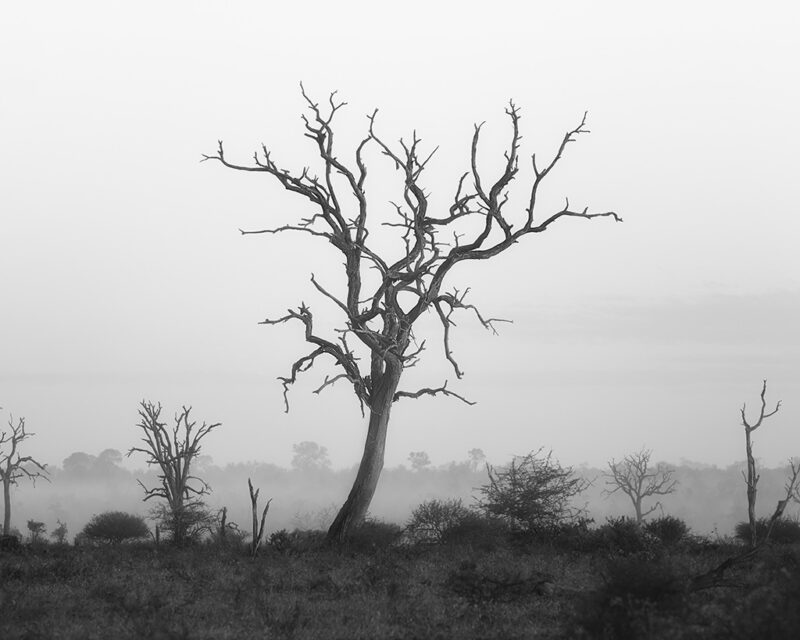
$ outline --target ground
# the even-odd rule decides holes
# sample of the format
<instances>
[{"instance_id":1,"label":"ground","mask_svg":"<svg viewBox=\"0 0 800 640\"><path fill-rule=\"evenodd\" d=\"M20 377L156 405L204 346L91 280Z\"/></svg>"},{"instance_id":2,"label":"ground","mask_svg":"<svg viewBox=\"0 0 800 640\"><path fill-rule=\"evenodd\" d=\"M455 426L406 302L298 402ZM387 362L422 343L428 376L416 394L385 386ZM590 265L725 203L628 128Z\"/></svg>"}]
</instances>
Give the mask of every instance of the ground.
<instances>
[{"instance_id":1,"label":"ground","mask_svg":"<svg viewBox=\"0 0 800 640\"><path fill-rule=\"evenodd\" d=\"M299 638L460 638L790 638L800 602L800 550L797 545L770 549L745 569L728 576L726 585L690 594L684 578L718 564L732 549L708 546L670 552L625 555L557 549L551 545L530 543L517 545L395 546L380 548L298 550L265 548L258 558L250 558L243 547L229 548L207 545L184 549L138 545L108 547L38 546L0 553L0 637L6 640L17 638Z\"/></svg>"}]
</instances>

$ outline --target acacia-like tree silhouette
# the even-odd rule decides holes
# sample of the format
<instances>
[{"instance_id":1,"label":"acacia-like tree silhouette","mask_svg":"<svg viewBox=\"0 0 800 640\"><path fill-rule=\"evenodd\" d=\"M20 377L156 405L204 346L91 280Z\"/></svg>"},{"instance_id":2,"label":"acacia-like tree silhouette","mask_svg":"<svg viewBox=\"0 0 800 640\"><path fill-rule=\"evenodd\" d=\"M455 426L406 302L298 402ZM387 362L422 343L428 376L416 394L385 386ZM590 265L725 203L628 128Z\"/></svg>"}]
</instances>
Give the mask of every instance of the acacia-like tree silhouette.
<instances>
[{"instance_id":1,"label":"acacia-like tree silhouette","mask_svg":"<svg viewBox=\"0 0 800 640\"><path fill-rule=\"evenodd\" d=\"M619 461L613 459L608 463L609 471L605 472L606 482L609 488L604 492L608 495L621 491L630 499L635 511L636 522L641 524L645 517L657 509L661 505L658 501L645 510L643 503L645 499L654 496L667 495L675 491L678 482L671 477L675 471L661 462L654 467L650 465L652 450L643 448L638 451L628 455Z\"/></svg>"},{"instance_id":2,"label":"acacia-like tree silhouette","mask_svg":"<svg viewBox=\"0 0 800 640\"><path fill-rule=\"evenodd\" d=\"M572 467L561 465L551 452L540 449L523 456L515 456L509 465L504 467L494 467L487 464L488 484L479 487L480 496L477 504L485 513L502 518L513 528L531 532L540 532L557 529L560 525L574 521L586 511L573 505L572 500L592 484L586 479L576 475Z\"/></svg>"},{"instance_id":3,"label":"acacia-like tree silhouette","mask_svg":"<svg viewBox=\"0 0 800 640\"><path fill-rule=\"evenodd\" d=\"M174 418L175 426L170 430L160 419L162 408L160 403L156 405L147 401L141 401L139 412L140 420L137 426L142 430L144 447L132 447L128 452L128 457L135 452L144 453L148 465L156 465L160 470L158 486L148 489L142 482L138 481L145 492L144 502L154 498L162 498L166 504L154 511L163 524L171 533L175 544L182 544L200 527L207 526L210 517L201 498L211 491L206 481L190 474L191 465L201 453L201 440L221 423L204 424L195 430L196 422L190 419L191 407L185 407Z\"/></svg>"},{"instance_id":4,"label":"acacia-like tree silhouette","mask_svg":"<svg viewBox=\"0 0 800 640\"><path fill-rule=\"evenodd\" d=\"M40 463L31 456L22 456L19 450L23 442L36 434L26 431L25 419L21 416L15 424L13 416L9 416L9 431L0 431L0 480L3 486L4 512L2 535L10 535L11 511L11 486L17 484L21 478L28 478L35 484L36 479L42 478L48 481L46 465Z\"/></svg>"},{"instance_id":5,"label":"acacia-like tree silhouette","mask_svg":"<svg viewBox=\"0 0 800 640\"><path fill-rule=\"evenodd\" d=\"M312 350L295 361L283 382L285 400L290 386L322 357L331 359L337 374L325 377L317 392L343 379L350 383L364 413L370 414L362 459L351 492L328 531L328 541L340 541L365 517L383 467L385 443L392 405L400 399L444 395L468 401L443 384L411 391L399 389L402 372L418 362L426 343L415 341L414 325L428 310L434 310L442 324L444 354L459 379L464 374L453 353L450 337L454 314L471 311L485 328L493 331L499 319L487 317L466 300L469 289L445 288L446 280L457 265L494 258L528 236L542 233L562 218L620 218L612 211L593 213L566 205L539 220L535 214L540 186L562 157L567 145L586 131L586 113L578 126L565 134L554 156L544 164L532 155L532 183L524 210L510 212L508 187L519 173L520 111L512 101L506 110L512 130L500 175L491 180L479 169L478 152L482 124L474 127L468 169L457 183L452 203L442 209L434 205L422 184L423 173L435 151L423 152L418 134L390 145L377 131L377 109L368 118L368 132L355 150L354 166L341 160L334 148L333 118L346 103L338 101L334 92L323 107L309 97L300 85L310 113L303 116L306 137L314 142L320 166L319 176L308 167L297 173L281 168L266 145L253 155L253 164L245 165L229 161L219 140L217 152L202 159L217 161L231 169L270 175L286 190L311 203L316 211L309 217L259 230L240 230L242 234L273 234L295 231L332 244L344 257L345 295L338 296L312 274L311 284L343 313L343 325L336 337L324 337L315 332L314 316L305 302L278 318L263 320L266 326L295 321L301 324ZM366 151L375 148L394 166L402 184L402 203L393 204L395 216L382 224L397 231L396 251L387 251L369 235L376 228L367 194ZM355 340L368 356L361 360L351 345ZM368 363L364 371L359 362Z\"/></svg>"},{"instance_id":6,"label":"acacia-like tree silhouette","mask_svg":"<svg viewBox=\"0 0 800 640\"><path fill-rule=\"evenodd\" d=\"M328 455L327 448L312 441L304 441L299 443L294 444L292 448L294 453L291 463L292 468L304 471L316 471L330 468L331 464Z\"/></svg>"}]
</instances>

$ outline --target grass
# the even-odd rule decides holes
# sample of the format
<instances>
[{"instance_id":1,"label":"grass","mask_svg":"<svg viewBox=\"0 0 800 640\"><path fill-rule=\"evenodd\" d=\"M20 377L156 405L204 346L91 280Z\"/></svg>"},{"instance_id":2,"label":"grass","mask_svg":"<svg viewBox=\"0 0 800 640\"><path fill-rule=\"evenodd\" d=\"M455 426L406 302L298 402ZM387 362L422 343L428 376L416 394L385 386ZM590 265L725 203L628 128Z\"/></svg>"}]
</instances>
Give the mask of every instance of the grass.
<instances>
[{"instance_id":1,"label":"grass","mask_svg":"<svg viewBox=\"0 0 800 640\"><path fill-rule=\"evenodd\" d=\"M244 551L202 546L186 549L132 545L86 548L62 546L29 547L0 554L0 636L5 640L16 638L237 638L466 638L724 638L735 625L737 603L748 603L746 625L738 629L778 629L766 637L781 638L783 626L759 626L760 603L779 601L783 607L800 609L797 546L774 551L732 580L731 585L686 596L681 586L688 575L698 573L722 560L728 550L701 547L691 550L670 550L659 556L606 557L601 554L566 552L542 544L479 550L466 546L396 546L365 551L320 549L296 553L280 553L267 547L259 558L250 559Z\"/></svg>"}]
</instances>

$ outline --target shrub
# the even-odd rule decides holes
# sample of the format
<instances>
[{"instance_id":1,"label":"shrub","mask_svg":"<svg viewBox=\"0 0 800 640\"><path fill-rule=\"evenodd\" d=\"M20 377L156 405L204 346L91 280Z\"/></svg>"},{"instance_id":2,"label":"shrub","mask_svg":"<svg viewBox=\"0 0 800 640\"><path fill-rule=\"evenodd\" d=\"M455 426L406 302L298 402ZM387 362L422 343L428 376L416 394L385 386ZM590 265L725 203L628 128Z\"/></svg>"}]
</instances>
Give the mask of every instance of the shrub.
<instances>
[{"instance_id":1,"label":"shrub","mask_svg":"<svg viewBox=\"0 0 800 640\"><path fill-rule=\"evenodd\" d=\"M402 535L403 531L402 527L394 523L389 523L368 517L360 524L352 530L346 541L346 547L351 550L360 551L373 551L390 547L398 543Z\"/></svg>"},{"instance_id":2,"label":"shrub","mask_svg":"<svg viewBox=\"0 0 800 640\"><path fill-rule=\"evenodd\" d=\"M800 542L800 523L797 519L783 518L779 518L774 524L770 539L773 542L781 544L790 544ZM750 526L749 522L739 522L735 528L735 537L741 541L746 543L750 543ZM756 520L756 531L758 541L763 540L769 528L769 518L760 518Z\"/></svg>"},{"instance_id":3,"label":"shrub","mask_svg":"<svg viewBox=\"0 0 800 640\"><path fill-rule=\"evenodd\" d=\"M275 551L285 554L290 554L303 553L321 546L324 542L326 534L323 530L306 530L296 529L290 532L286 529L282 529L274 532L268 537L268 543Z\"/></svg>"},{"instance_id":4,"label":"shrub","mask_svg":"<svg viewBox=\"0 0 800 640\"><path fill-rule=\"evenodd\" d=\"M539 542L546 542L561 550L585 552L594 552L600 547L597 529L591 527L594 521L591 517L578 517L572 521L564 523L547 531L537 534L533 539Z\"/></svg>"},{"instance_id":5,"label":"shrub","mask_svg":"<svg viewBox=\"0 0 800 640\"><path fill-rule=\"evenodd\" d=\"M533 595L552 595L554 585L552 576L523 566L516 562L512 563L495 562L488 566L478 566L474 561L463 561L457 570L451 571L444 585L471 604L476 605L497 602L510 602L518 600L528 600Z\"/></svg>"},{"instance_id":6,"label":"shrub","mask_svg":"<svg viewBox=\"0 0 800 640\"><path fill-rule=\"evenodd\" d=\"M0 535L0 551L12 551L20 549L20 540L18 536L12 535Z\"/></svg>"},{"instance_id":7,"label":"shrub","mask_svg":"<svg viewBox=\"0 0 800 640\"><path fill-rule=\"evenodd\" d=\"M479 507L489 514L501 517L514 529L529 531L546 530L575 519L582 512L571 505L571 500L589 486L588 480L575 476L572 467L562 467L550 452L544 455L541 449L525 456L515 457L508 467L496 468L486 465L490 482L479 489L482 495L479 501Z\"/></svg>"},{"instance_id":8,"label":"shrub","mask_svg":"<svg viewBox=\"0 0 800 640\"><path fill-rule=\"evenodd\" d=\"M57 520L57 526L50 534L56 543L61 545L66 543L66 539L68 534L68 529L66 523L62 522L61 520Z\"/></svg>"},{"instance_id":9,"label":"shrub","mask_svg":"<svg viewBox=\"0 0 800 640\"><path fill-rule=\"evenodd\" d=\"M752 588L743 591L737 590L727 596L726 602L729 606L712 613L709 628L717 632L707 637L729 640L748 640L754 638L774 639L795 638L800 627L800 549L782 546L763 550L760 563L751 569Z\"/></svg>"},{"instance_id":10,"label":"shrub","mask_svg":"<svg viewBox=\"0 0 800 640\"><path fill-rule=\"evenodd\" d=\"M651 637L664 626L658 617L662 612L677 609L685 603L683 596L687 582L685 572L668 559L662 558L655 561L644 553L625 557L612 558L607 563L604 575L604 585L589 596L578 611L578 623L592 638L636 638Z\"/></svg>"},{"instance_id":11,"label":"shrub","mask_svg":"<svg viewBox=\"0 0 800 640\"><path fill-rule=\"evenodd\" d=\"M227 521L227 508L223 508L218 513L215 520L215 524L206 542L217 547L236 549L243 549L248 535L245 531L241 529L237 523Z\"/></svg>"},{"instance_id":12,"label":"shrub","mask_svg":"<svg viewBox=\"0 0 800 640\"><path fill-rule=\"evenodd\" d=\"M32 519L27 521L27 527L29 531L29 539L31 544L35 544L39 542L41 537L46 533L46 527L45 523L36 521Z\"/></svg>"},{"instance_id":13,"label":"shrub","mask_svg":"<svg viewBox=\"0 0 800 640\"><path fill-rule=\"evenodd\" d=\"M470 510L462 504L461 499L440 500L434 499L423 502L414 509L408 522L406 529L412 540L416 542L441 543L449 531L471 515Z\"/></svg>"},{"instance_id":14,"label":"shrub","mask_svg":"<svg viewBox=\"0 0 800 640\"><path fill-rule=\"evenodd\" d=\"M159 504L151 512L151 516L158 524L162 532L166 533L173 544L184 545L197 543L205 536L213 533L216 522L216 516L210 512L202 501L185 502L180 508L172 508L166 504Z\"/></svg>"},{"instance_id":15,"label":"shrub","mask_svg":"<svg viewBox=\"0 0 800 640\"><path fill-rule=\"evenodd\" d=\"M118 544L130 540L138 540L149 536L149 529L143 517L133 514L116 511L110 511L93 516L89 523L85 526L80 535L80 539L103 543Z\"/></svg>"},{"instance_id":16,"label":"shrub","mask_svg":"<svg viewBox=\"0 0 800 640\"><path fill-rule=\"evenodd\" d=\"M676 517L667 515L649 521L644 524L644 530L648 533L656 537L665 546L669 547L674 546L688 538L689 528L685 522L681 519Z\"/></svg>"},{"instance_id":17,"label":"shrub","mask_svg":"<svg viewBox=\"0 0 800 640\"><path fill-rule=\"evenodd\" d=\"M472 511L469 512L457 523L448 528L444 533L441 542L446 545L467 545L483 551L491 551L506 544L509 536L509 530L506 522L498 517Z\"/></svg>"},{"instance_id":18,"label":"shrub","mask_svg":"<svg viewBox=\"0 0 800 640\"><path fill-rule=\"evenodd\" d=\"M597 530L598 546L612 553L624 555L652 552L659 546L659 539L648 532L633 520L625 517L608 518L606 523Z\"/></svg>"}]
</instances>

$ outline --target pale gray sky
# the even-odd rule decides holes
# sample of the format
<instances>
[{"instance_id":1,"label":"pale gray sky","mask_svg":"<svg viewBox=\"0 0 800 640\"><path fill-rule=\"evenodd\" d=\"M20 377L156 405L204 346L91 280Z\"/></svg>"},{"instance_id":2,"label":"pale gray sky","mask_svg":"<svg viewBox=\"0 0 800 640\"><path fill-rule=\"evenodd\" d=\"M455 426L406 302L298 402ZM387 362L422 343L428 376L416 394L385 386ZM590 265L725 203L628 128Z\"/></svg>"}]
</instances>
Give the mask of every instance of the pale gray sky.
<instances>
[{"instance_id":1,"label":"pale gray sky","mask_svg":"<svg viewBox=\"0 0 800 640\"><path fill-rule=\"evenodd\" d=\"M246 161L263 140L289 169L311 162L314 147L302 136L300 82L320 99L335 88L350 103L338 122L341 157L363 136L366 113L379 106L378 129L390 140L416 129L427 144L442 146L426 176L435 203L445 207L467 162L472 123L486 121L482 150L487 172L497 163L509 135L503 109L510 97L522 108L523 152L547 155L588 108L591 133L574 144L546 187L542 213L563 203L619 212L626 223L568 221L489 264L454 272L453 285L468 285L486 313L515 319L494 338L465 317L453 339L467 376L458 386L443 360L435 322L426 362L407 382L433 386L444 380L480 404L472 408L444 399L399 403L395 408L386 463L399 464L411 450L427 450L435 463L465 458L467 449L481 446L495 462L545 445L566 462L599 464L646 444L659 458L727 464L743 457L737 409L745 399L755 406L762 377L770 378L770 399L783 398L785 408L757 435L756 453L772 464L800 451L800 217L798 213L798 9L788 3L685 2L459 3L457 12L438 2L373 3L130 2L20 2L5 8L0 26L0 176L0 406L29 420L32 452L55 464L74 450L127 449L135 440L136 404L143 397L162 401L170 411L182 403L194 405L197 417L224 422L205 448L218 462L252 459L288 463L293 442L313 439L328 447L337 467L358 462L364 424L346 387L311 395L326 371L311 372L291 393L292 413L284 415L278 377L305 348L298 327L261 328L255 323L306 300L321 320L334 313L307 281L312 271L336 288L339 257L305 237L241 237L237 231L295 219L307 209L263 176L236 174L198 159L222 138L231 157ZM391 187L391 168L373 152L374 175ZM522 171L515 192L523 198L530 174Z\"/></svg>"}]
</instances>

